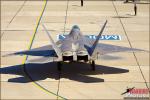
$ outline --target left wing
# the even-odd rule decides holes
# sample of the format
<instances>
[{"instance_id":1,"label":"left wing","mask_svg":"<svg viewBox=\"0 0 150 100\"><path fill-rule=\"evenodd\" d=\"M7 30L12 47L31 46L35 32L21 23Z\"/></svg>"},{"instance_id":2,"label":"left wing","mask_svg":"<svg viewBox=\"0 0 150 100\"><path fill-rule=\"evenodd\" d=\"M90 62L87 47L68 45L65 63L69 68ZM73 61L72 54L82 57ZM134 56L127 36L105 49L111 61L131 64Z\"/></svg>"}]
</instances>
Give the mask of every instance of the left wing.
<instances>
[{"instance_id":1,"label":"left wing","mask_svg":"<svg viewBox=\"0 0 150 100\"><path fill-rule=\"evenodd\" d=\"M49 38L51 43L52 43L52 46L56 53L59 59L63 58L62 57L62 53L60 49L56 44L50 35L48 31L44 25L43 23L43 27L47 34Z\"/></svg>"}]
</instances>

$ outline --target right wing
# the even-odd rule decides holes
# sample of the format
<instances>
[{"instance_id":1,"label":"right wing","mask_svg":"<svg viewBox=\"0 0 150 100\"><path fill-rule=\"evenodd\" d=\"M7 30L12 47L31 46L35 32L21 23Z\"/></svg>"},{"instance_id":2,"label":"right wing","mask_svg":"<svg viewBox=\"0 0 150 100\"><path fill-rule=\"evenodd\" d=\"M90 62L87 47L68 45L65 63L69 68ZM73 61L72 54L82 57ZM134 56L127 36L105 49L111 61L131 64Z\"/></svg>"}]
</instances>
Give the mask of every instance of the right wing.
<instances>
[{"instance_id":1,"label":"right wing","mask_svg":"<svg viewBox=\"0 0 150 100\"><path fill-rule=\"evenodd\" d=\"M127 47L120 46L108 44L101 43L97 45L97 47L95 51L99 53L97 54L105 55L103 54L108 54L118 52L132 52L135 51L133 52L138 51L145 51L146 53L146 50L139 49Z\"/></svg>"},{"instance_id":2,"label":"right wing","mask_svg":"<svg viewBox=\"0 0 150 100\"><path fill-rule=\"evenodd\" d=\"M120 52L148 52L150 51L140 49L127 47L114 45L110 44L100 43L98 43L94 51L95 53L95 57L94 55L93 59L101 59L103 58L99 56L102 55L104 55L109 56L107 55L115 53ZM85 46L88 51L90 51L90 47L94 44L95 40L91 39L90 39L87 37L85 37L84 41L85 39ZM110 57L111 58L114 56Z\"/></svg>"}]
</instances>

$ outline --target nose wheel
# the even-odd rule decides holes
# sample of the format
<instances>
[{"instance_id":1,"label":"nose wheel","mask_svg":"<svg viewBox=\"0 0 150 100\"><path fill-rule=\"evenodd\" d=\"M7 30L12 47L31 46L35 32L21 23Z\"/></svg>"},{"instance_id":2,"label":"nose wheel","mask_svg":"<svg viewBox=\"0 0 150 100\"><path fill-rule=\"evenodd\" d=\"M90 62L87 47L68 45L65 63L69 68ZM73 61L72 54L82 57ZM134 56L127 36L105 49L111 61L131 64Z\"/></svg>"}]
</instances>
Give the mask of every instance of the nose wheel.
<instances>
[{"instance_id":1,"label":"nose wheel","mask_svg":"<svg viewBox=\"0 0 150 100\"><path fill-rule=\"evenodd\" d=\"M94 72L95 70L95 61L93 59L91 62L91 67Z\"/></svg>"}]
</instances>

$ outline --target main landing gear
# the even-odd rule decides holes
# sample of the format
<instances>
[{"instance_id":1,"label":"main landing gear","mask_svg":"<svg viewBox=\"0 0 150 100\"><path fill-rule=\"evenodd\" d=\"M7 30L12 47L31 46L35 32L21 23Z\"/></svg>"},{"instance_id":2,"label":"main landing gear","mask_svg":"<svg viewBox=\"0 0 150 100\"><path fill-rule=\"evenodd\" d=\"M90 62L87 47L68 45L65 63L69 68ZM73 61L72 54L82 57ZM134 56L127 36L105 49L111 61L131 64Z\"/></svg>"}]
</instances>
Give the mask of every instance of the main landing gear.
<instances>
[{"instance_id":1,"label":"main landing gear","mask_svg":"<svg viewBox=\"0 0 150 100\"><path fill-rule=\"evenodd\" d=\"M93 59L92 61L90 61L91 68L94 72L95 70L95 61ZM62 63L61 62L57 62L57 70L60 71L63 69L60 67L62 67Z\"/></svg>"},{"instance_id":2,"label":"main landing gear","mask_svg":"<svg viewBox=\"0 0 150 100\"><path fill-rule=\"evenodd\" d=\"M95 61L93 60L90 62L92 70L95 71Z\"/></svg>"},{"instance_id":3,"label":"main landing gear","mask_svg":"<svg viewBox=\"0 0 150 100\"><path fill-rule=\"evenodd\" d=\"M61 66L62 66L61 62L57 62L57 70L60 71L61 71Z\"/></svg>"}]
</instances>

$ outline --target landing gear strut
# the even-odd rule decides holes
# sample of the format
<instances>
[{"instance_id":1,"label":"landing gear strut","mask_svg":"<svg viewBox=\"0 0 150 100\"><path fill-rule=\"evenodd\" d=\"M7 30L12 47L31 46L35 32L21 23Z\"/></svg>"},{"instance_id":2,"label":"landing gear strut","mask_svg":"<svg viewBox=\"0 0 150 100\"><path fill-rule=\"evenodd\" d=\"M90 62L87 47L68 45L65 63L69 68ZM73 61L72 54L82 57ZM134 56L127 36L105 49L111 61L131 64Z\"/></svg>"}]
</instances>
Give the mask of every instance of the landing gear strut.
<instances>
[{"instance_id":1,"label":"landing gear strut","mask_svg":"<svg viewBox=\"0 0 150 100\"><path fill-rule=\"evenodd\" d=\"M60 71L61 71L61 66L62 66L61 62L57 62L57 70Z\"/></svg>"},{"instance_id":2,"label":"landing gear strut","mask_svg":"<svg viewBox=\"0 0 150 100\"><path fill-rule=\"evenodd\" d=\"M94 72L95 70L95 61L93 59L91 62L91 67Z\"/></svg>"},{"instance_id":3,"label":"landing gear strut","mask_svg":"<svg viewBox=\"0 0 150 100\"><path fill-rule=\"evenodd\" d=\"M83 0L81 0L81 6L83 6Z\"/></svg>"}]
</instances>

